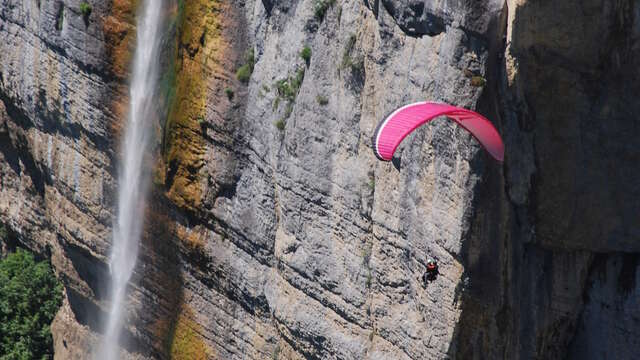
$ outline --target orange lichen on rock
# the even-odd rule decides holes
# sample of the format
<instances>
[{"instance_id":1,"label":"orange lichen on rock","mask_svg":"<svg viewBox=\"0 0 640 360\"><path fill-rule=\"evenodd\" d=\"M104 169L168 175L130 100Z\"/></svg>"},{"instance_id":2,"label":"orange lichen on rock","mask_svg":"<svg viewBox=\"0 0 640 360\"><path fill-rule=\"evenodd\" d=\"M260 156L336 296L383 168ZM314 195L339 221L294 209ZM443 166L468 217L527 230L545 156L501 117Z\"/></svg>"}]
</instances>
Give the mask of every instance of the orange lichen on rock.
<instances>
[{"instance_id":1,"label":"orange lichen on rock","mask_svg":"<svg viewBox=\"0 0 640 360\"><path fill-rule=\"evenodd\" d=\"M198 228L194 229L196 231L188 231L183 227L177 227L176 232L178 237L182 243L186 246L188 251L200 253L204 253L204 249L206 241L205 235L200 231L198 231Z\"/></svg>"},{"instance_id":2,"label":"orange lichen on rock","mask_svg":"<svg viewBox=\"0 0 640 360\"><path fill-rule=\"evenodd\" d=\"M111 106L116 121L110 124L111 132L115 138L119 138L124 126L127 114L128 106L128 88L126 81L128 75L130 62L134 51L136 31L135 22L135 16L138 0L114 0L112 6L110 14L104 17L102 23L105 40L105 44L107 56L111 65L109 71L121 81L112 83L112 90L114 94Z\"/></svg>"},{"instance_id":3,"label":"orange lichen on rock","mask_svg":"<svg viewBox=\"0 0 640 360\"><path fill-rule=\"evenodd\" d=\"M103 27L107 54L112 65L111 71L119 78L126 78L133 50L135 35L135 16L138 0L113 0L111 13L103 19Z\"/></svg>"},{"instance_id":4,"label":"orange lichen on rock","mask_svg":"<svg viewBox=\"0 0 640 360\"><path fill-rule=\"evenodd\" d=\"M203 126L206 115L205 106L211 80L216 82L217 75L224 71L215 65L222 62L231 39L224 38L221 29L226 26L227 18L223 16L223 4L217 1L197 0L195 1L180 1L178 7L178 39L172 88L169 92L169 109L164 131L163 148L163 163L158 166L164 168L166 195L172 202L181 208L194 211L200 206L203 188L201 169L204 165L205 145L203 134Z\"/></svg>"}]
</instances>

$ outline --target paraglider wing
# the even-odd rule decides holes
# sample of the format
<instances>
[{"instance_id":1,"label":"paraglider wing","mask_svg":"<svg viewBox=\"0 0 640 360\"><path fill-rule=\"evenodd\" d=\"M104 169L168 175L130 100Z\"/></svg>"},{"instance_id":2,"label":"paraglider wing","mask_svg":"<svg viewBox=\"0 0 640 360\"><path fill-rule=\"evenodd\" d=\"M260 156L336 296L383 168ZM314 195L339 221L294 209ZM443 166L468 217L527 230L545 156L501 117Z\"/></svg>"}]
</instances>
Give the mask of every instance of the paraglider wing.
<instances>
[{"instance_id":1,"label":"paraglider wing","mask_svg":"<svg viewBox=\"0 0 640 360\"><path fill-rule=\"evenodd\" d=\"M504 155L504 145L498 132L488 119L477 113L469 110L445 104L425 102L420 102L404 106L396 110L380 122L372 138L374 153L380 160L387 161L391 160L395 151L404 138L417 128L422 125L440 116L446 116L471 133L489 153L496 160L503 161Z\"/></svg>"}]
</instances>

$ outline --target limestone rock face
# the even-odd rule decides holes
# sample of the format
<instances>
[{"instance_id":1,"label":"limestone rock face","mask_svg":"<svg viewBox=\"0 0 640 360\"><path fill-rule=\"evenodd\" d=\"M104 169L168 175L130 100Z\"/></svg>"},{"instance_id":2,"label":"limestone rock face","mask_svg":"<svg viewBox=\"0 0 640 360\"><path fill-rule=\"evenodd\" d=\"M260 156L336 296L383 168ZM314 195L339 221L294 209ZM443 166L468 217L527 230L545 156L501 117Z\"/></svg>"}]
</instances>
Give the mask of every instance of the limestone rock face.
<instances>
[{"instance_id":1,"label":"limestone rock face","mask_svg":"<svg viewBox=\"0 0 640 360\"><path fill-rule=\"evenodd\" d=\"M238 0L226 2L174 1L167 5L163 85L152 156L154 176L139 260L129 294L122 358L192 358L195 352L206 358L432 359L447 358L600 358L604 352L623 359L640 357L638 338L640 198L638 103L639 5L632 1L576 0L562 2L504 1L272 1ZM18 243L49 257L66 289L65 302L52 326L57 359L84 358L101 339L101 322L108 305L110 230L114 214L119 140L126 116L128 65L133 48L136 0L92 1L92 14L85 20L75 0L56 1L0 1L0 217ZM399 105L429 99L478 110L492 120L506 141L505 164L495 163L469 134L448 120L437 120L406 138L392 164L377 161L369 143L378 120ZM438 259L441 275L425 287L421 280L428 257ZM235 72L244 65L251 70L249 79L238 79ZM306 45L312 50L309 62L299 55Z\"/></svg>"}]
</instances>

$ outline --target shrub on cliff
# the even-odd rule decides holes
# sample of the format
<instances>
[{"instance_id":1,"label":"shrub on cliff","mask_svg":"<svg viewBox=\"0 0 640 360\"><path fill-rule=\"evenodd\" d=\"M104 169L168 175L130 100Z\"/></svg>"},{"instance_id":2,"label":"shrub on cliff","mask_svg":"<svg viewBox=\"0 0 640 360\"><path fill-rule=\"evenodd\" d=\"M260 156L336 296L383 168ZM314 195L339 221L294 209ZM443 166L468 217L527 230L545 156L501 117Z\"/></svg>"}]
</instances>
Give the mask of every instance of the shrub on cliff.
<instances>
[{"instance_id":1,"label":"shrub on cliff","mask_svg":"<svg viewBox=\"0 0 640 360\"><path fill-rule=\"evenodd\" d=\"M300 53L300 57L304 60L306 65L309 66L312 52L311 48L308 46L304 46Z\"/></svg>"},{"instance_id":2,"label":"shrub on cliff","mask_svg":"<svg viewBox=\"0 0 640 360\"><path fill-rule=\"evenodd\" d=\"M331 7L335 4L335 0L316 0L314 8L314 13L316 18L319 22L323 21L327 11Z\"/></svg>"},{"instance_id":3,"label":"shrub on cliff","mask_svg":"<svg viewBox=\"0 0 640 360\"><path fill-rule=\"evenodd\" d=\"M80 3L79 8L86 26L88 26L89 22L89 18L91 14L92 10L92 7L88 2L84 1Z\"/></svg>"},{"instance_id":4,"label":"shrub on cliff","mask_svg":"<svg viewBox=\"0 0 640 360\"><path fill-rule=\"evenodd\" d=\"M57 12L55 24L55 27L57 31L62 31L64 19L64 5L60 5Z\"/></svg>"},{"instance_id":5,"label":"shrub on cliff","mask_svg":"<svg viewBox=\"0 0 640 360\"><path fill-rule=\"evenodd\" d=\"M85 2L81 2L83 3L80 3L79 8L83 16L86 17L90 16L90 15L92 11L92 7L89 3Z\"/></svg>"},{"instance_id":6,"label":"shrub on cliff","mask_svg":"<svg viewBox=\"0 0 640 360\"><path fill-rule=\"evenodd\" d=\"M48 263L44 261L36 262L31 254L23 250L19 249L0 261L0 359L50 359L53 355L50 325L62 301L62 286L55 277Z\"/></svg>"},{"instance_id":7,"label":"shrub on cliff","mask_svg":"<svg viewBox=\"0 0 640 360\"><path fill-rule=\"evenodd\" d=\"M327 105L329 102L328 98L322 95L317 95L316 98L317 103L323 106Z\"/></svg>"},{"instance_id":8,"label":"shrub on cliff","mask_svg":"<svg viewBox=\"0 0 640 360\"><path fill-rule=\"evenodd\" d=\"M254 52L252 48L245 54L245 63L237 70L236 75L237 79L243 83L248 84L250 78L254 68L255 62Z\"/></svg>"},{"instance_id":9,"label":"shrub on cliff","mask_svg":"<svg viewBox=\"0 0 640 360\"><path fill-rule=\"evenodd\" d=\"M484 77L480 76L473 76L471 79L471 85L475 87L482 87L486 84L486 80Z\"/></svg>"},{"instance_id":10,"label":"shrub on cliff","mask_svg":"<svg viewBox=\"0 0 640 360\"><path fill-rule=\"evenodd\" d=\"M224 91L226 96L230 101L232 100L234 96L234 92L233 89L227 87Z\"/></svg>"}]
</instances>

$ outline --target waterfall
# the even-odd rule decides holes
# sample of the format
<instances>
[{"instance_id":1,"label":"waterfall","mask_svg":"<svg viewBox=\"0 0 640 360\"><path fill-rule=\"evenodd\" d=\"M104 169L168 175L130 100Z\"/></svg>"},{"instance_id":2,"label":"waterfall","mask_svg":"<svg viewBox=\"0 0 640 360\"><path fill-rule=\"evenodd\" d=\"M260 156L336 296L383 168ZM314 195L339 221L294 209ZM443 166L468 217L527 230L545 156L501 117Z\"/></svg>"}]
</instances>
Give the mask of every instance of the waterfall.
<instances>
[{"instance_id":1,"label":"waterfall","mask_svg":"<svg viewBox=\"0 0 640 360\"><path fill-rule=\"evenodd\" d=\"M144 205L148 179L144 161L151 130L150 124L157 111L156 92L159 70L159 46L161 35L161 12L164 0L143 0L140 6L137 22L137 41L133 64L133 70L130 88L130 106L121 151L121 162L119 168L117 217L113 227L113 240L109 266L111 274L111 303L106 324L103 343L97 353L97 358L106 360L117 359L119 350L118 341L121 332L125 310L126 289L136 263L140 238L144 219Z\"/></svg>"}]
</instances>

